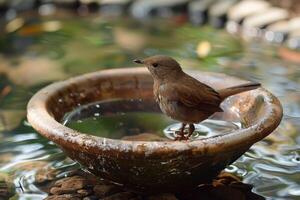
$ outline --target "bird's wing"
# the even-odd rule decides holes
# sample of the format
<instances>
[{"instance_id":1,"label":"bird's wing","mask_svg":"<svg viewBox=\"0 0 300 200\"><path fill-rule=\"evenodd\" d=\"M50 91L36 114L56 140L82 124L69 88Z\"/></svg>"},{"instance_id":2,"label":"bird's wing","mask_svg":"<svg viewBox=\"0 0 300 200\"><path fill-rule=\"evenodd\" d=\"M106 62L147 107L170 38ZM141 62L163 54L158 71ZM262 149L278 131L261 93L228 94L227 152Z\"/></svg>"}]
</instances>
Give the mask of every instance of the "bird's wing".
<instances>
[{"instance_id":1,"label":"bird's wing","mask_svg":"<svg viewBox=\"0 0 300 200\"><path fill-rule=\"evenodd\" d=\"M177 101L185 106L193 108L198 110L210 112L217 112L223 110L219 106L222 100L219 94L212 88L194 79L187 79L182 84L174 83L170 83L161 85L159 89L159 93L170 101Z\"/></svg>"}]
</instances>

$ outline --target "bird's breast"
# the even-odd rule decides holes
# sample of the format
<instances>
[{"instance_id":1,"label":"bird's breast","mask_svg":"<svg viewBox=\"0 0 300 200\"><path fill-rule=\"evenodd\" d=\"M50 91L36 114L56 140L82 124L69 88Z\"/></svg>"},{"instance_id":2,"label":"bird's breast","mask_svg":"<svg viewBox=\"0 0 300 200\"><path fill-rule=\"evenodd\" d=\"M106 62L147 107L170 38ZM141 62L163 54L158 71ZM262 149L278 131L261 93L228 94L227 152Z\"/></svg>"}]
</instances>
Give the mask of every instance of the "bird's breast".
<instances>
[{"instance_id":1,"label":"bird's breast","mask_svg":"<svg viewBox=\"0 0 300 200\"><path fill-rule=\"evenodd\" d=\"M160 95L157 96L159 97L157 97L160 108L162 111L162 112L171 117L176 113L176 102L172 102L167 100L167 99Z\"/></svg>"},{"instance_id":2,"label":"bird's breast","mask_svg":"<svg viewBox=\"0 0 300 200\"><path fill-rule=\"evenodd\" d=\"M199 110L184 106L180 102L176 101L171 101L161 95L157 95L157 101L159 104L161 111L173 119L186 123L197 123L209 117L212 113L207 113L199 111Z\"/></svg>"}]
</instances>

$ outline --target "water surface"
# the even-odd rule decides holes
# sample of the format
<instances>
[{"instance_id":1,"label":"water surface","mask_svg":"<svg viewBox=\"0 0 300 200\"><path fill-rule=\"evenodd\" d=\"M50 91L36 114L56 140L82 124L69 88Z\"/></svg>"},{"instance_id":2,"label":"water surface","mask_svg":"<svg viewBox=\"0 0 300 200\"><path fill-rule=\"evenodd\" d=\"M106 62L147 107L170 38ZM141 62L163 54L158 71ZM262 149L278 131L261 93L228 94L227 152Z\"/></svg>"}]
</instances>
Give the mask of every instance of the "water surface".
<instances>
[{"instance_id":1,"label":"water surface","mask_svg":"<svg viewBox=\"0 0 300 200\"><path fill-rule=\"evenodd\" d=\"M172 141L179 137L179 132L181 128L181 123L173 120L162 113L154 100L150 101L141 99L118 99L114 100L108 100L80 106L71 112L66 114L65 115L62 121L63 124L71 128L80 132L107 138L146 141ZM211 118L195 125L195 132L191 135L190 140L198 140L208 137L231 133L241 127L240 123L225 121L212 116ZM188 134L188 126L186 126L184 131L186 136Z\"/></svg>"}]
</instances>

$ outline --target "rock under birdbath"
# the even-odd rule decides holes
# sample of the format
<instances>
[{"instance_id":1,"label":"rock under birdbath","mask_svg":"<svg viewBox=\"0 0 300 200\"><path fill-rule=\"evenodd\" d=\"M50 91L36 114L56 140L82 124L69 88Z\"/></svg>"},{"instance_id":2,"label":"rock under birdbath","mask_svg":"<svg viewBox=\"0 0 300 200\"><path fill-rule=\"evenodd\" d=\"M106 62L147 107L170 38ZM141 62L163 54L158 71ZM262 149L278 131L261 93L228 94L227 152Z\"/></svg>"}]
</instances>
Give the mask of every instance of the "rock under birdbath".
<instances>
[{"instance_id":1,"label":"rock under birdbath","mask_svg":"<svg viewBox=\"0 0 300 200\"><path fill-rule=\"evenodd\" d=\"M9 175L1 172L0 175L0 200L5 199L9 199L9 197L13 196L14 192L14 186L12 181Z\"/></svg>"},{"instance_id":2,"label":"rock under birdbath","mask_svg":"<svg viewBox=\"0 0 300 200\"><path fill-rule=\"evenodd\" d=\"M264 198L251 192L252 186L242 183L240 178L229 173L223 172L215 179L210 183L199 186L196 190L188 193L181 193L177 194L173 193L161 193L149 195L139 194L129 191L124 188L118 187L106 182L100 180L96 177L90 174L80 170L77 170L68 174L74 174L68 177L61 178L53 182L46 191L51 191L46 199L47 200L62 200L71 199L91 200L95 200L99 199L106 200L172 200L199 199L208 199L212 200L223 199L253 199L258 200ZM49 175L51 177L51 171Z\"/></svg>"}]
</instances>

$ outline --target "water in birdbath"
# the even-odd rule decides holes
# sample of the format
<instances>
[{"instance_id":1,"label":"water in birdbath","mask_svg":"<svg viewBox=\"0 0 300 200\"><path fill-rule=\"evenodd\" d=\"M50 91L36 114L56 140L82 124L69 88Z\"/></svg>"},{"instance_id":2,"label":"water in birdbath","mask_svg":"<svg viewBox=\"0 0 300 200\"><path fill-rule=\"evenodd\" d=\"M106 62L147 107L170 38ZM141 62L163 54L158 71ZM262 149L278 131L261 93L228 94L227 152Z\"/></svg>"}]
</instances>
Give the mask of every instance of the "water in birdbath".
<instances>
[{"instance_id":1,"label":"water in birdbath","mask_svg":"<svg viewBox=\"0 0 300 200\"><path fill-rule=\"evenodd\" d=\"M103 101L81 106L66 114L63 120L63 124L78 131L98 136L116 139L135 140L144 141L142 140L161 141L174 140L181 126L179 122L173 120L161 112L157 104L152 100L130 99L131 100L114 99L116 100ZM212 118L195 125L195 131L189 140L195 140L218 135L230 133L234 130L239 129L240 125L237 123Z\"/></svg>"}]
</instances>

